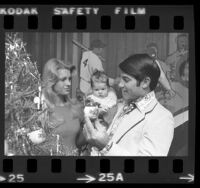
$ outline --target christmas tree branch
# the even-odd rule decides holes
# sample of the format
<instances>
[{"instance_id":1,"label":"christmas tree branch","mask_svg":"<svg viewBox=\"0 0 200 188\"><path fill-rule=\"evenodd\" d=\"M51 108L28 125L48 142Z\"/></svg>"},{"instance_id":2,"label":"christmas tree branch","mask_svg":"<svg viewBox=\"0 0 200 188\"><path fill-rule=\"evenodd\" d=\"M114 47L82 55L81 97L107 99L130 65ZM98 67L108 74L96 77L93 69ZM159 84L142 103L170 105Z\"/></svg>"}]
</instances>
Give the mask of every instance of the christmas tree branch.
<instances>
[{"instance_id":1,"label":"christmas tree branch","mask_svg":"<svg viewBox=\"0 0 200 188\"><path fill-rule=\"evenodd\" d=\"M46 113L44 112L48 109L46 107L45 109L38 113L34 113L22 126L24 126L32 121L35 117L39 117L41 114Z\"/></svg>"},{"instance_id":2,"label":"christmas tree branch","mask_svg":"<svg viewBox=\"0 0 200 188\"><path fill-rule=\"evenodd\" d=\"M13 100L9 103L14 103L18 100L19 100L23 97L29 97L33 95L34 93L39 92L37 90L34 90L30 91L26 93L18 92L18 97L17 98L13 98Z\"/></svg>"}]
</instances>

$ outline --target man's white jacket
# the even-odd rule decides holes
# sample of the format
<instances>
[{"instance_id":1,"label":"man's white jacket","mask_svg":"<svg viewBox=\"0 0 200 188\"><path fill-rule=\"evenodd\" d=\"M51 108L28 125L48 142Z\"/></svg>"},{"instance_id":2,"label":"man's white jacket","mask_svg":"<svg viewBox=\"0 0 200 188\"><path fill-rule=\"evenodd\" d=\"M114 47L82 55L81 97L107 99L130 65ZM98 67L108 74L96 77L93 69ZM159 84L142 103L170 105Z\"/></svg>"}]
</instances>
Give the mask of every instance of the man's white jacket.
<instances>
[{"instance_id":1,"label":"man's white jacket","mask_svg":"<svg viewBox=\"0 0 200 188\"><path fill-rule=\"evenodd\" d=\"M123 116L120 122L109 143L111 146L108 151L102 153L101 155L110 156L167 156L173 138L174 132L174 119L171 113L159 103L155 97L154 92L150 92L150 97L143 98L140 102L136 103L136 108L129 113ZM124 103L119 103L118 111L113 120L114 121L111 123L110 130L117 121L117 117L124 107Z\"/></svg>"}]
</instances>

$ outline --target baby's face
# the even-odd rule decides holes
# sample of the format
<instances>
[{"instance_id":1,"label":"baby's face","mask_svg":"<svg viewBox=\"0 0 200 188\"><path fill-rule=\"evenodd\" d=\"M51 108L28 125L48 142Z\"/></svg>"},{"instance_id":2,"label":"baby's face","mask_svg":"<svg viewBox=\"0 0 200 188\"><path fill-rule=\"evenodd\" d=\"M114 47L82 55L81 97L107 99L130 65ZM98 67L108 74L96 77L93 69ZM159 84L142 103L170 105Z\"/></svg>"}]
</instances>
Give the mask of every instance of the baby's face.
<instances>
[{"instance_id":1,"label":"baby's face","mask_svg":"<svg viewBox=\"0 0 200 188\"><path fill-rule=\"evenodd\" d=\"M93 85L93 89L92 87L93 93L96 97L98 97L103 98L108 96L108 85L107 87L106 83L95 83L94 81Z\"/></svg>"}]
</instances>

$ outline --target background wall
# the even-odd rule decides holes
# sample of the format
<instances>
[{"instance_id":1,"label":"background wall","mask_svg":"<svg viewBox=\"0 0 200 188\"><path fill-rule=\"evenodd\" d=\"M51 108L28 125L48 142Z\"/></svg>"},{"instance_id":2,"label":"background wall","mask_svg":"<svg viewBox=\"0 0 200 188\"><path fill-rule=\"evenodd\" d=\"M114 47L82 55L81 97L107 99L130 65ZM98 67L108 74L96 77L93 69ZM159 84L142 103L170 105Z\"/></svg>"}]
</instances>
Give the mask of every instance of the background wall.
<instances>
[{"instance_id":1,"label":"background wall","mask_svg":"<svg viewBox=\"0 0 200 188\"><path fill-rule=\"evenodd\" d=\"M104 51L104 56L106 60L106 63L104 63L104 67L108 74L112 76L116 76L118 72L117 65L130 54L143 52L147 43L151 42L155 42L158 44L159 52L159 57L164 60L167 56L169 43L169 34L165 33L20 33L24 41L27 42L27 50L31 55L33 59L38 62L39 70L42 71L43 64L49 59L55 57L71 63L76 64L74 57L76 56L80 62L81 54L81 49L73 45L72 40L74 39L88 47L90 43L93 39L101 39L107 45Z\"/></svg>"},{"instance_id":2,"label":"background wall","mask_svg":"<svg viewBox=\"0 0 200 188\"><path fill-rule=\"evenodd\" d=\"M116 77L119 73L118 64L127 57L131 54L136 53L140 53L144 52L146 44L150 42L156 42L158 46L159 50L159 55L160 59L165 60L168 53L169 39L169 34L165 33L40 33L36 32L32 33L31 32L27 33L19 33L23 39L27 44L26 48L29 54L30 53L32 60L37 62L39 70L42 74L43 65L51 58L57 58L62 60L66 63L75 64L79 71L80 59L81 61L82 50L71 42L75 40L84 45L89 47L90 42L94 39L100 39L107 45L103 52L103 56L106 60L103 65L105 70L110 77ZM72 95L74 96L76 87L77 89L79 82L78 74L73 81Z\"/></svg>"}]
</instances>

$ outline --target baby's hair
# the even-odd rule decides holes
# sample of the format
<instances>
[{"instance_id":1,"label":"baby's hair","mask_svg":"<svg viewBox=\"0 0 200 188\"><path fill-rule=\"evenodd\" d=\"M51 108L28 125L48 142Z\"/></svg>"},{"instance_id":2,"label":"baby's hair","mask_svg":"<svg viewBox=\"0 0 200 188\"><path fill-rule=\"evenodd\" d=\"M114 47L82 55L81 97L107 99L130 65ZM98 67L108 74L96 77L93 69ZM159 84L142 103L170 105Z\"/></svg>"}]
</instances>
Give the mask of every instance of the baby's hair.
<instances>
[{"instance_id":1,"label":"baby's hair","mask_svg":"<svg viewBox=\"0 0 200 188\"><path fill-rule=\"evenodd\" d=\"M92 74L91 79L91 87L95 86L94 85L94 83L105 83L109 88L109 78L107 76L104 71L101 71L97 70Z\"/></svg>"}]
</instances>

